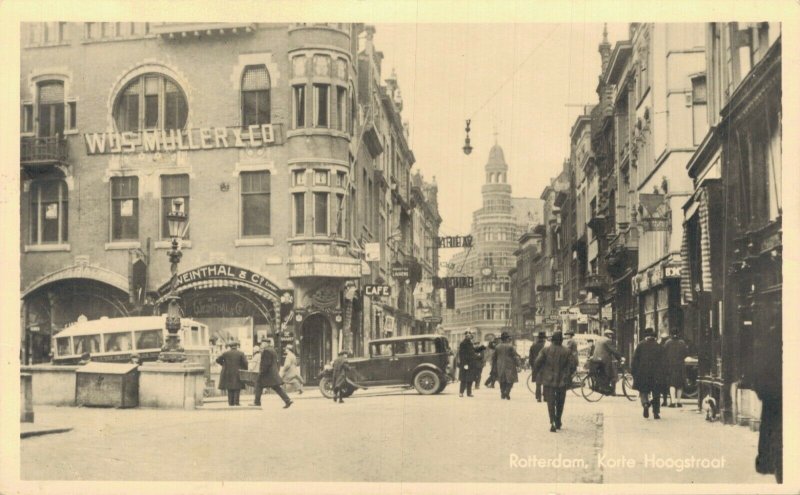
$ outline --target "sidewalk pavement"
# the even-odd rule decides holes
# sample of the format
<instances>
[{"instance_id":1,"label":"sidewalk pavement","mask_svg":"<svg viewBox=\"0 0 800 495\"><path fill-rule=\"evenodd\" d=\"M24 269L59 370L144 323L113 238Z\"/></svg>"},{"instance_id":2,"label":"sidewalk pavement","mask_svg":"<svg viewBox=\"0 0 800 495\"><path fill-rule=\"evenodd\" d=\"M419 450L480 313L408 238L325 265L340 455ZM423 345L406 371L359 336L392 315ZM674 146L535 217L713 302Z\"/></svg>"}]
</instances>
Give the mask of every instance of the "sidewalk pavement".
<instances>
[{"instance_id":1,"label":"sidewalk pavement","mask_svg":"<svg viewBox=\"0 0 800 495\"><path fill-rule=\"evenodd\" d=\"M629 407L605 407L604 412L602 462L603 483L702 483L720 479L720 474L724 472L725 483L750 483L775 484L774 476L757 474L754 465L758 442L758 434L745 427L706 421L704 414L691 403L685 403L682 408L661 407L661 420L655 420L651 410L649 419L643 418L641 405L638 400L624 405Z\"/></svg>"}]
</instances>

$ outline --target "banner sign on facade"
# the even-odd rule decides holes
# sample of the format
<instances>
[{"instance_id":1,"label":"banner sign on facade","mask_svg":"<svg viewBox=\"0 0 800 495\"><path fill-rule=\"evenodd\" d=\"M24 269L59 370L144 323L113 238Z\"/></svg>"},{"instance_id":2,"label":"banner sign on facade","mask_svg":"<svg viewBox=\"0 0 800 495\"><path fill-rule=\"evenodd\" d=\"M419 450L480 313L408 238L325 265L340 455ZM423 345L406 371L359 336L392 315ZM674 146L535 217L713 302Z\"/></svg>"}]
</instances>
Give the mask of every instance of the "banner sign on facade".
<instances>
[{"instance_id":1,"label":"banner sign on facade","mask_svg":"<svg viewBox=\"0 0 800 495\"><path fill-rule=\"evenodd\" d=\"M473 287L474 280L473 277L434 277L433 282L434 288L443 288L447 289L460 288L469 288Z\"/></svg>"},{"instance_id":2,"label":"banner sign on facade","mask_svg":"<svg viewBox=\"0 0 800 495\"><path fill-rule=\"evenodd\" d=\"M473 243L473 238L470 234L466 236L441 236L437 237L436 242L436 247L439 248L472 247Z\"/></svg>"},{"instance_id":3,"label":"banner sign on facade","mask_svg":"<svg viewBox=\"0 0 800 495\"><path fill-rule=\"evenodd\" d=\"M155 129L136 132L120 132L84 133L87 155L106 154L189 151L193 150L259 147L275 143L275 134L272 124L263 124L244 127L214 127L180 130L172 129L159 130Z\"/></svg>"}]
</instances>

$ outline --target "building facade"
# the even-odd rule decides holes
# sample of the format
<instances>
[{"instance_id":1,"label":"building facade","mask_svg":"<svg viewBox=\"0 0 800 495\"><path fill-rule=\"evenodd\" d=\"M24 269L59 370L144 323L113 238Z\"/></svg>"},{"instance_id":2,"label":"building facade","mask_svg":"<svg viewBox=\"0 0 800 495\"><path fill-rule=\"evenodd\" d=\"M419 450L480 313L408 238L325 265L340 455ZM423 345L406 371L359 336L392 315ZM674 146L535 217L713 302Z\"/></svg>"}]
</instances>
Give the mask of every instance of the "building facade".
<instances>
[{"instance_id":1,"label":"building facade","mask_svg":"<svg viewBox=\"0 0 800 495\"><path fill-rule=\"evenodd\" d=\"M265 337L297 344L302 371L310 379L343 347L362 354L368 339L377 335L360 293L360 285L390 270L364 262L364 242L378 242L386 251L390 229L398 229L395 261L408 264L412 249L409 169L415 161L407 143L408 130L400 121L402 98L394 80L381 84L379 53L371 46L374 29L358 24L298 24L68 23L24 23L21 60L21 226L22 360L27 363L47 362L51 336L82 315L91 319L163 312L170 274L166 253L171 245L165 215L179 198L190 220L183 242L178 287L184 314L208 324L217 342L239 337L245 350ZM413 316L413 299L407 294L403 305L393 300L387 304ZM385 186L378 183L378 171L385 171Z\"/></svg>"},{"instance_id":2,"label":"building facade","mask_svg":"<svg viewBox=\"0 0 800 495\"><path fill-rule=\"evenodd\" d=\"M763 393L765 381L780 390L782 323L782 231L781 144L782 140L781 65L781 27L779 23L713 23L706 25L706 95L708 120L711 127L686 168L694 186L693 193L684 206L684 259L681 290L685 305L685 328L696 336L701 395L714 397L726 422L757 425L761 419L762 404L755 392Z\"/></svg>"},{"instance_id":3,"label":"building facade","mask_svg":"<svg viewBox=\"0 0 800 495\"><path fill-rule=\"evenodd\" d=\"M519 332L523 329L511 329L511 292L509 270L517 264L513 253L517 249L520 236L541 221L542 203L538 198L511 198L511 185L507 183L508 165L505 160L502 148L496 143L490 151L485 168L485 182L481 189L483 201L482 207L474 212L471 233L473 240L472 247L453 256L448 275L473 277L473 287L455 289L455 308L444 310L443 329L453 344L459 342L465 330L472 329L480 340L499 335L502 331Z\"/></svg>"}]
</instances>

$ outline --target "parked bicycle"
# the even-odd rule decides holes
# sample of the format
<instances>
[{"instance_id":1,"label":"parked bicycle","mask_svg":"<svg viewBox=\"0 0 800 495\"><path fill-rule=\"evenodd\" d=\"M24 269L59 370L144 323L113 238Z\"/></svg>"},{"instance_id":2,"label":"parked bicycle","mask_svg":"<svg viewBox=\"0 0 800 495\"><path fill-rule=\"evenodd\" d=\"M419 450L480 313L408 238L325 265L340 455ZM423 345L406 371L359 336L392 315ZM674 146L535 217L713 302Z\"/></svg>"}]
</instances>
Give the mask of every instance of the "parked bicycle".
<instances>
[{"instance_id":1,"label":"parked bicycle","mask_svg":"<svg viewBox=\"0 0 800 495\"><path fill-rule=\"evenodd\" d=\"M599 374L597 367L589 365L589 370L584 377L582 381L580 390L583 397L590 402L596 402L608 395L614 395L614 390L609 387L607 378ZM633 401L638 398L638 392L633 389L633 378L630 370L623 359L620 364L616 382L621 384L622 393L628 400Z\"/></svg>"}]
</instances>

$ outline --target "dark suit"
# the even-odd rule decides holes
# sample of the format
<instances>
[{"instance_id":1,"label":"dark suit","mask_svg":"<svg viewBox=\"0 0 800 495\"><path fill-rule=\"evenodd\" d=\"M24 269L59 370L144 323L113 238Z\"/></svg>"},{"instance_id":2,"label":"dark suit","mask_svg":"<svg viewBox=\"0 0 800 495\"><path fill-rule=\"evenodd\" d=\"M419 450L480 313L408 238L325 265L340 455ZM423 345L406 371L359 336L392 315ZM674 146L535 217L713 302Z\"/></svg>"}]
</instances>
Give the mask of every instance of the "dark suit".
<instances>
[{"instance_id":1,"label":"dark suit","mask_svg":"<svg viewBox=\"0 0 800 495\"><path fill-rule=\"evenodd\" d=\"M218 388L227 391L229 406L239 405L239 400L240 390L244 388L244 384L241 380L239 374L239 370L247 370L247 360L245 355L236 348L231 348L216 359L216 363L222 365Z\"/></svg>"},{"instance_id":2,"label":"dark suit","mask_svg":"<svg viewBox=\"0 0 800 495\"><path fill-rule=\"evenodd\" d=\"M545 347L535 359L534 368L537 375L537 382L541 382L544 387L544 396L548 406L548 412L551 425L558 429L561 425L561 420L564 407L567 388L571 385L572 377L578 364L572 352L560 344L554 342L549 347Z\"/></svg>"},{"instance_id":3,"label":"dark suit","mask_svg":"<svg viewBox=\"0 0 800 495\"><path fill-rule=\"evenodd\" d=\"M518 382L517 364L519 356L511 343L503 342L496 347L493 359L496 367L497 379L500 383L501 398L510 399L510 392L514 383Z\"/></svg>"},{"instance_id":4,"label":"dark suit","mask_svg":"<svg viewBox=\"0 0 800 495\"><path fill-rule=\"evenodd\" d=\"M542 386L541 381L537 378L534 366L536 358L537 358L540 352L544 349L546 341L543 339L538 339L531 347L529 353L529 362L531 370L532 379L536 381L535 388L535 396L537 401L541 401L542 395Z\"/></svg>"},{"instance_id":5,"label":"dark suit","mask_svg":"<svg viewBox=\"0 0 800 495\"><path fill-rule=\"evenodd\" d=\"M660 413L660 396L666 384L664 352L663 348L653 337L648 337L638 345L632 358L631 370L634 381L633 388L639 391L643 406L649 401L649 396L652 392L653 397L651 402L655 415Z\"/></svg>"},{"instance_id":6,"label":"dark suit","mask_svg":"<svg viewBox=\"0 0 800 495\"><path fill-rule=\"evenodd\" d=\"M263 388L270 388L287 404L291 402L289 398L281 387L283 383L278 371L279 362L277 354L273 347L267 347L262 351L258 381L255 388L255 404L259 406Z\"/></svg>"},{"instance_id":7,"label":"dark suit","mask_svg":"<svg viewBox=\"0 0 800 495\"><path fill-rule=\"evenodd\" d=\"M334 393L333 401L337 401L342 402L343 394L347 387L348 375L347 376L350 366L346 357L339 357L332 363L332 382Z\"/></svg>"},{"instance_id":8,"label":"dark suit","mask_svg":"<svg viewBox=\"0 0 800 495\"><path fill-rule=\"evenodd\" d=\"M458 353L459 367L460 393L462 395L466 389L468 395L472 395L472 384L474 380L474 368L478 358L472 341L465 338L460 344Z\"/></svg>"}]
</instances>

